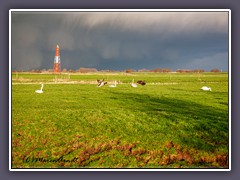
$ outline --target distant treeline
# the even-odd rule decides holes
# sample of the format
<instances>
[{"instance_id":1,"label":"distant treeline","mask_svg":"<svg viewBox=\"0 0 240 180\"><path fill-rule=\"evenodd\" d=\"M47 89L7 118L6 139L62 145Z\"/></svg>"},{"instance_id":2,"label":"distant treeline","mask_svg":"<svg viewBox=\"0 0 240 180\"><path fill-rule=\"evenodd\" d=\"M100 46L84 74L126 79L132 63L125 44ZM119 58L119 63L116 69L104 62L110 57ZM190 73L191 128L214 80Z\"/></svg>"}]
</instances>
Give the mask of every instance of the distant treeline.
<instances>
[{"instance_id":1,"label":"distant treeline","mask_svg":"<svg viewBox=\"0 0 240 180\"><path fill-rule=\"evenodd\" d=\"M62 69L61 73L84 73L101 72L123 72L127 73L140 72L147 72L164 73L172 72L185 73L194 73L211 72L222 72L220 69L216 68L209 70L211 71L206 71L203 69L178 69L175 71L171 70L173 69L165 68L157 68L149 70L150 69L141 69L137 70L133 69L126 69L121 71L115 70L98 70L95 68L90 68L82 67L76 70L71 69L67 70L66 68ZM47 69L49 70L44 69L40 70L41 69L33 69L25 72L44 73L48 73L46 72L52 73L53 71L53 69ZM24 72L26 71L12 71L15 72Z\"/></svg>"}]
</instances>

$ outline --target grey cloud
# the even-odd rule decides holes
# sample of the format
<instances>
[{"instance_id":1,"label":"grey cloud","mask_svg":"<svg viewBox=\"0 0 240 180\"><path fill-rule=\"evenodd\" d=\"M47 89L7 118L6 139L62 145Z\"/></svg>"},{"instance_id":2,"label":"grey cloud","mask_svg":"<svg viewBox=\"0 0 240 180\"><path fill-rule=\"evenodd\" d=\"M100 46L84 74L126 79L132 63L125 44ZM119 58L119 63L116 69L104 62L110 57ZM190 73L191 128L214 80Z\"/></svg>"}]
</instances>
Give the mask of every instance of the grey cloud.
<instances>
[{"instance_id":1,"label":"grey cloud","mask_svg":"<svg viewBox=\"0 0 240 180\"><path fill-rule=\"evenodd\" d=\"M27 24L23 23L24 24L13 25L12 28L12 59L13 59L12 63L12 67L16 69L26 69L37 68L41 66L42 64L43 59L40 51L39 50L37 43L42 37L42 35L41 31L37 28Z\"/></svg>"},{"instance_id":2,"label":"grey cloud","mask_svg":"<svg viewBox=\"0 0 240 180\"><path fill-rule=\"evenodd\" d=\"M75 48L75 41L71 34L68 32L60 30L56 30L51 32L48 34L47 40L48 42L47 44L49 49L56 46L56 44L60 44L61 45L61 49L68 50L74 50Z\"/></svg>"},{"instance_id":3,"label":"grey cloud","mask_svg":"<svg viewBox=\"0 0 240 180\"><path fill-rule=\"evenodd\" d=\"M202 69L210 70L214 68L223 69L225 69L226 64L228 64L228 60L227 62L228 57L228 53L217 53L210 56L208 56L201 58L194 59L188 64L187 64L186 68L192 69L194 68L198 68ZM206 64L208 65L206 69Z\"/></svg>"},{"instance_id":4,"label":"grey cloud","mask_svg":"<svg viewBox=\"0 0 240 180\"><path fill-rule=\"evenodd\" d=\"M116 28L131 31L144 32L148 32L160 34L168 33L171 34L176 33L191 32L195 31L196 33L209 31L221 33L227 33L228 29L227 27L228 19L227 12L103 12L85 13L79 12L81 13L75 13L72 15L68 15L63 18L63 23L73 26L75 28L84 25L91 29L97 28L103 25L109 28Z\"/></svg>"},{"instance_id":5,"label":"grey cloud","mask_svg":"<svg viewBox=\"0 0 240 180\"><path fill-rule=\"evenodd\" d=\"M14 59L14 62L13 60L12 65L13 69L17 69L21 70L25 69L30 70L28 69L33 69L41 67L43 59L42 55L39 50L38 50L35 48L28 48L27 52L26 50L25 52L24 48L13 48L12 51L12 59Z\"/></svg>"},{"instance_id":6,"label":"grey cloud","mask_svg":"<svg viewBox=\"0 0 240 180\"><path fill-rule=\"evenodd\" d=\"M228 53L228 16L227 12L126 12L86 12L38 13L26 13L23 12L12 15L12 69L27 70L34 68L42 68L47 69L52 68L56 45L60 44L60 49L62 68L73 69L81 67L94 67L98 69L115 69L119 70L129 68L148 68L163 67L175 69L182 67L205 67L217 65L217 58L221 59L223 69L227 70L227 57L219 54L224 54Z\"/></svg>"},{"instance_id":7,"label":"grey cloud","mask_svg":"<svg viewBox=\"0 0 240 180\"><path fill-rule=\"evenodd\" d=\"M116 42L111 42L107 44L104 44L106 45L102 48L101 49L102 57L105 59L114 59L118 57L119 57L120 44Z\"/></svg>"}]
</instances>

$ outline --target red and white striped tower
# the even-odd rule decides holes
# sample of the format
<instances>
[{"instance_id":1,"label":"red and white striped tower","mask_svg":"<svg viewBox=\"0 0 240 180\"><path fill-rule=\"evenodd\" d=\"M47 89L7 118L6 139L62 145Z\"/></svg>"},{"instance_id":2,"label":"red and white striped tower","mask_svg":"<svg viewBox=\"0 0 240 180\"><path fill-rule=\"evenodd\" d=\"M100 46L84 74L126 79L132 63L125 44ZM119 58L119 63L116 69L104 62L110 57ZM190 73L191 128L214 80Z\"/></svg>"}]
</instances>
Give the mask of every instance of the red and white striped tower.
<instances>
[{"instance_id":1,"label":"red and white striped tower","mask_svg":"<svg viewBox=\"0 0 240 180\"><path fill-rule=\"evenodd\" d=\"M56 73L60 73L61 71L60 57L59 46L57 45L55 54L54 63L53 72Z\"/></svg>"}]
</instances>

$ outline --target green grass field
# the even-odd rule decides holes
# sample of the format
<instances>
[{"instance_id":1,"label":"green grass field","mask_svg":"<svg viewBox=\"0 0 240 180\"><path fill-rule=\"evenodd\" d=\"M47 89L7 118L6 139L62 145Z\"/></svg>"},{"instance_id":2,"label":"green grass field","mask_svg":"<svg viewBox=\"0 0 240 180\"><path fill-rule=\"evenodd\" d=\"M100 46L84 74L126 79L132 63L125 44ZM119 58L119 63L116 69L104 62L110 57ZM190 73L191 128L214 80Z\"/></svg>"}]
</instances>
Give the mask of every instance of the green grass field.
<instances>
[{"instance_id":1,"label":"green grass field","mask_svg":"<svg viewBox=\"0 0 240 180\"><path fill-rule=\"evenodd\" d=\"M159 73L134 73L130 74L120 73L70 74L55 75L51 74L44 74L12 73L12 133L12 168L228 168L229 143L228 78L228 73L203 73L199 74ZM120 81L116 88L111 88L106 85L100 88L96 86L96 79L103 78L111 83L115 80ZM147 84L136 88L130 86L132 80L145 80ZM40 82L44 83L43 94L36 94L35 90L40 88ZM201 91L200 88L205 85L210 86L212 91Z\"/></svg>"}]
</instances>

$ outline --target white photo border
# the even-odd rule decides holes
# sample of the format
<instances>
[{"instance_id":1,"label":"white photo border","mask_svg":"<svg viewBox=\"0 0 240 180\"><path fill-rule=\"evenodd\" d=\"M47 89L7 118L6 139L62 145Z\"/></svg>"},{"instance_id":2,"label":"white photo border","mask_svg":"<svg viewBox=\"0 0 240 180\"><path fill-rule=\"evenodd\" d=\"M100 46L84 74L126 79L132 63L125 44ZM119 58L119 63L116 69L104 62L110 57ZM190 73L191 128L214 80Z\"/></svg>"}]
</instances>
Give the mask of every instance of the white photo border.
<instances>
[{"instance_id":1,"label":"white photo border","mask_svg":"<svg viewBox=\"0 0 240 180\"><path fill-rule=\"evenodd\" d=\"M232 148L231 141L231 10L229 9L10 9L9 12L9 171L231 171L231 146ZM229 161L229 167L226 169L190 169L192 168L186 169L177 169L152 168L154 169L148 168L21 168L12 168L12 146L11 148L12 140L12 70L12 66L11 62L12 58L11 39L12 37L11 35L12 27L11 25L12 21L11 17L13 12L54 12L52 13L61 12L116 12L121 12L177 12L228 12L228 70L228 93L229 101L228 105L229 121Z\"/></svg>"}]
</instances>

